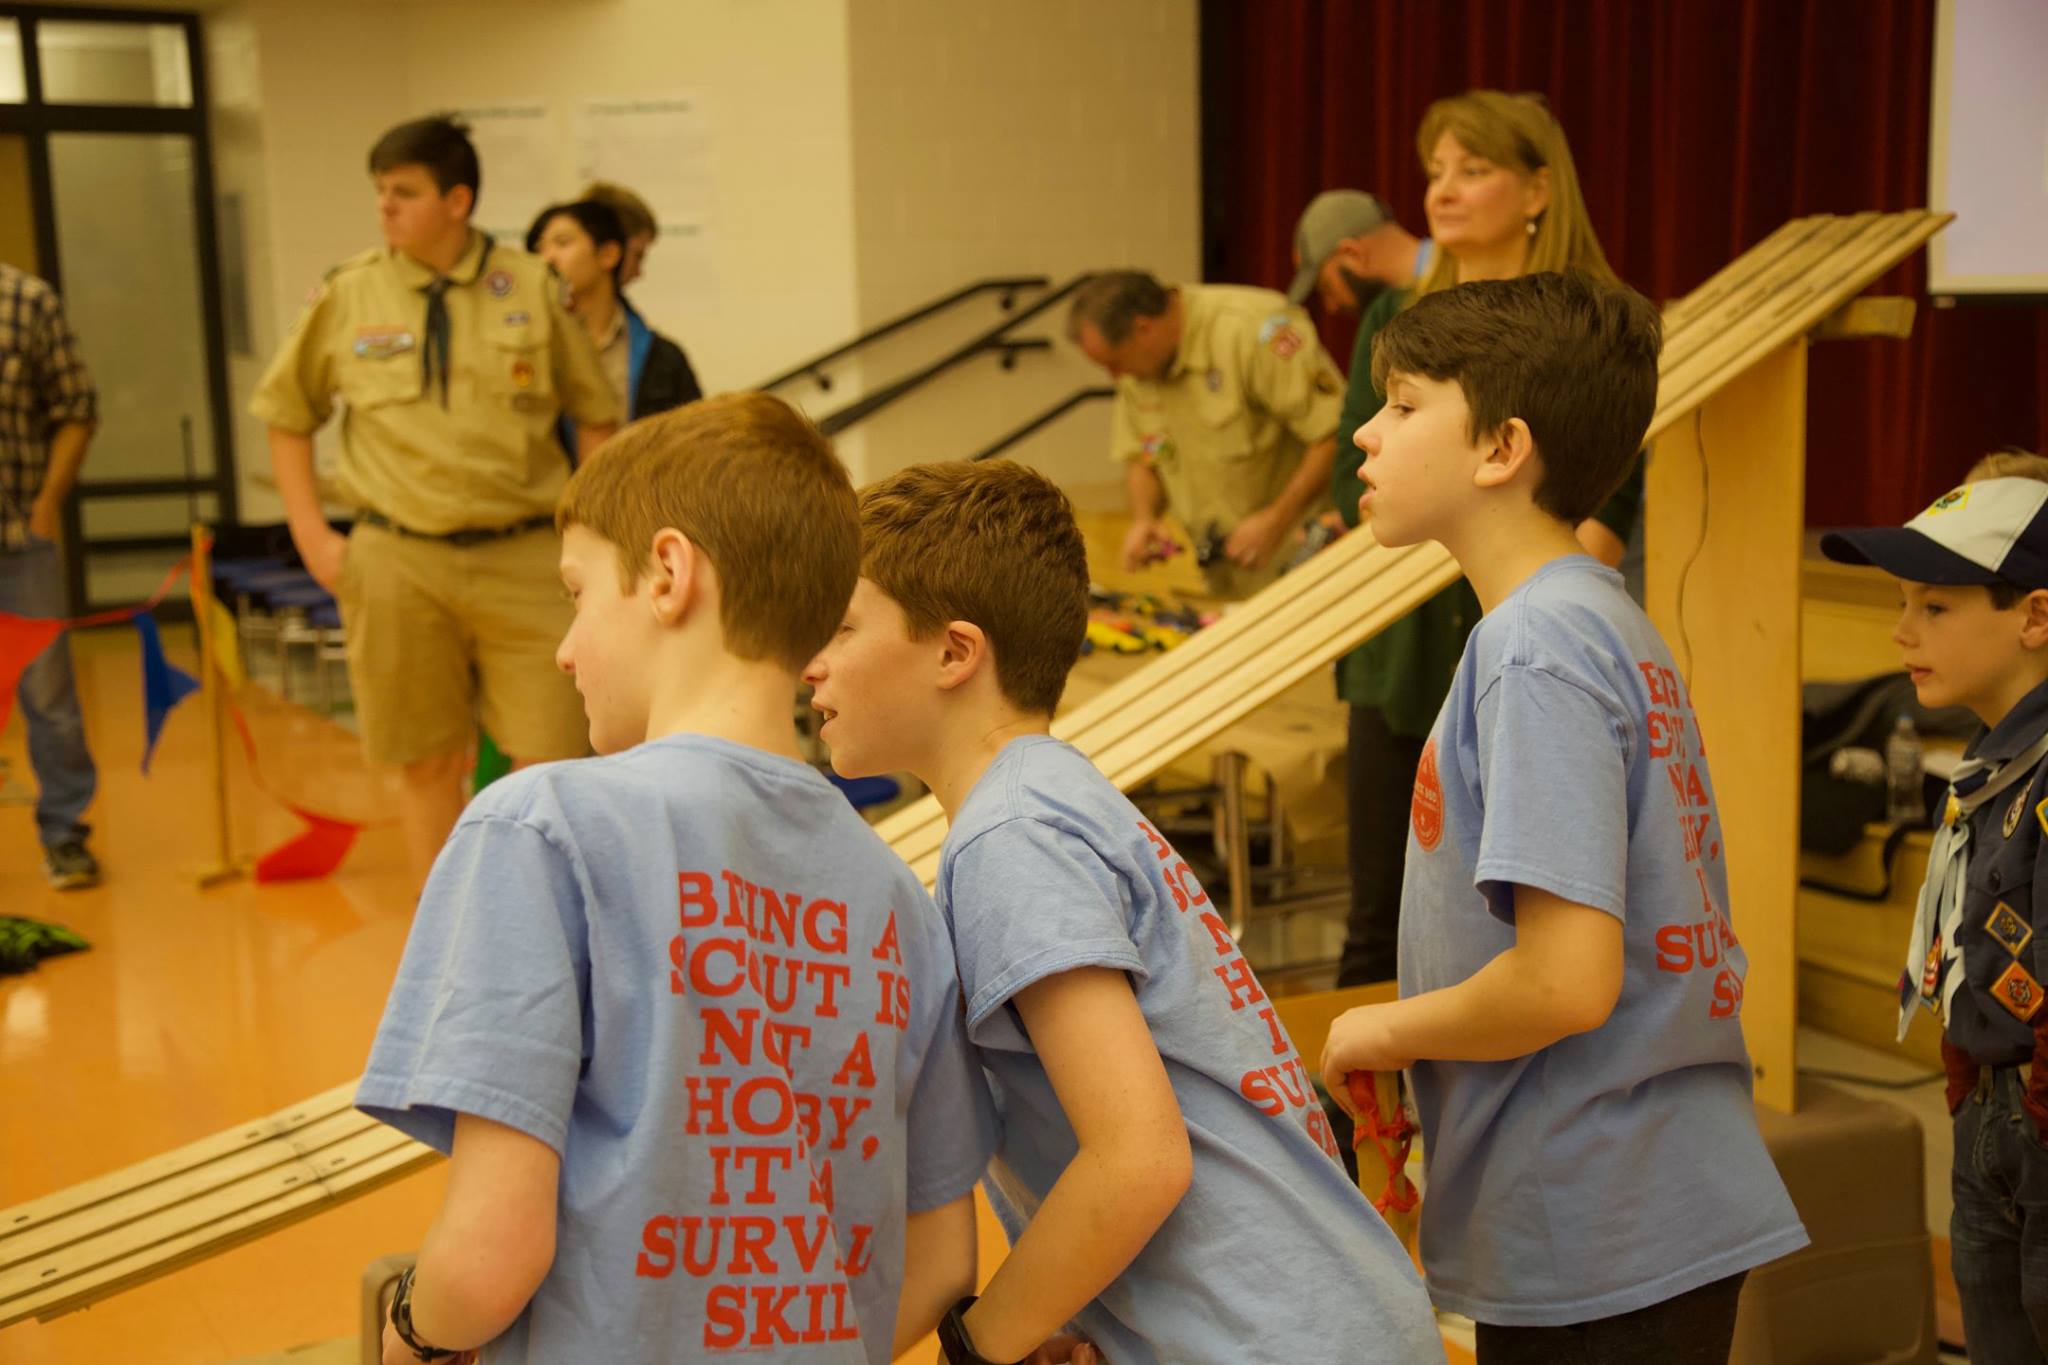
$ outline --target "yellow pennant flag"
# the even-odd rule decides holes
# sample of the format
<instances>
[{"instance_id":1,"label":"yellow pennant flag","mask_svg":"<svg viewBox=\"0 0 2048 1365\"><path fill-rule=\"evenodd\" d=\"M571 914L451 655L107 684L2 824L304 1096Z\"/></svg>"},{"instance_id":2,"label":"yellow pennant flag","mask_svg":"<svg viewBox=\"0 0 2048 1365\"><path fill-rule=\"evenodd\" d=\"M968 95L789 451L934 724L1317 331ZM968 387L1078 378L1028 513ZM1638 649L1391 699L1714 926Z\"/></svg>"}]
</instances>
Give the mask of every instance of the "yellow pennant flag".
<instances>
[{"instance_id":1,"label":"yellow pennant flag","mask_svg":"<svg viewBox=\"0 0 2048 1365\"><path fill-rule=\"evenodd\" d=\"M231 612L216 599L208 599L209 619L216 668L231 691L238 691L247 683L247 676L239 651L237 625Z\"/></svg>"}]
</instances>

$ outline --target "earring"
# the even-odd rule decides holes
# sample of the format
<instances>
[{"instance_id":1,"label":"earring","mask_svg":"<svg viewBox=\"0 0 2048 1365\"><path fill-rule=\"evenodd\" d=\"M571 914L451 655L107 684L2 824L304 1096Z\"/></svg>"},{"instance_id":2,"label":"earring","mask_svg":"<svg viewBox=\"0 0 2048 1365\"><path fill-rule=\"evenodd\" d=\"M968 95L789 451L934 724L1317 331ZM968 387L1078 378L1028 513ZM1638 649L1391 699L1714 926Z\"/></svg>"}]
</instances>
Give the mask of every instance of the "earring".
<instances>
[{"instance_id":1,"label":"earring","mask_svg":"<svg viewBox=\"0 0 2048 1365\"><path fill-rule=\"evenodd\" d=\"M1534 217L1526 220L1525 226L1527 235L1533 238L1537 234L1538 228L1538 220Z\"/></svg>"}]
</instances>

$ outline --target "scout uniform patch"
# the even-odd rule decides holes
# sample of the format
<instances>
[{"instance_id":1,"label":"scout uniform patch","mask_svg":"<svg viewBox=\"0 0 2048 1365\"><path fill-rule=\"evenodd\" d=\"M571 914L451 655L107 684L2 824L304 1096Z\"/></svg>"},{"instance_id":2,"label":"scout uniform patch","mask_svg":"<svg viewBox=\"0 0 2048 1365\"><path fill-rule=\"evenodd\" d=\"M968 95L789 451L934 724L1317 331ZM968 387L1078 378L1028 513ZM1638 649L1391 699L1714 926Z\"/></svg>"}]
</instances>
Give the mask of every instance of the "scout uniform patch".
<instances>
[{"instance_id":1,"label":"scout uniform patch","mask_svg":"<svg viewBox=\"0 0 2048 1365\"><path fill-rule=\"evenodd\" d=\"M1145 462L1149 465L1156 465L1162 460L1171 461L1176 453L1176 447L1171 434L1161 432L1148 435L1142 439L1140 447Z\"/></svg>"},{"instance_id":2,"label":"scout uniform patch","mask_svg":"<svg viewBox=\"0 0 2048 1365\"><path fill-rule=\"evenodd\" d=\"M1963 485L1943 495L1927 508L1923 515L1930 515L1967 506L1970 496L1970 485Z\"/></svg>"},{"instance_id":3,"label":"scout uniform patch","mask_svg":"<svg viewBox=\"0 0 2048 1365\"><path fill-rule=\"evenodd\" d=\"M490 271L486 279L487 289L493 298L503 299L510 296L514 287L514 281L510 272L502 269Z\"/></svg>"},{"instance_id":4,"label":"scout uniform patch","mask_svg":"<svg viewBox=\"0 0 2048 1365\"><path fill-rule=\"evenodd\" d=\"M2032 936L2032 930L2026 920L2005 903L1999 902L1985 922L1985 928L1989 935L2012 955L2018 957Z\"/></svg>"},{"instance_id":5,"label":"scout uniform patch","mask_svg":"<svg viewBox=\"0 0 2048 1365\"><path fill-rule=\"evenodd\" d=\"M2002 827L2003 837L2010 839L2016 831L2026 809L2028 793L2023 789L2008 809L2004 818Z\"/></svg>"},{"instance_id":6,"label":"scout uniform patch","mask_svg":"<svg viewBox=\"0 0 2048 1365\"><path fill-rule=\"evenodd\" d=\"M2045 799L2035 807L2036 816L2043 829L2044 833L2048 833L2048 798Z\"/></svg>"},{"instance_id":7,"label":"scout uniform patch","mask_svg":"<svg viewBox=\"0 0 2048 1365\"><path fill-rule=\"evenodd\" d=\"M521 310L506 313L502 320L505 327L529 326L532 320L529 312Z\"/></svg>"},{"instance_id":8,"label":"scout uniform patch","mask_svg":"<svg viewBox=\"0 0 2048 1365\"><path fill-rule=\"evenodd\" d=\"M1302 346L1303 338L1291 325L1286 314L1274 314L1263 323L1258 334L1260 343L1269 346L1280 359L1290 359Z\"/></svg>"},{"instance_id":9,"label":"scout uniform patch","mask_svg":"<svg viewBox=\"0 0 2048 1365\"><path fill-rule=\"evenodd\" d=\"M513 362L511 376L514 385L523 390L531 387L533 383L535 374L532 364L526 360L522 359Z\"/></svg>"},{"instance_id":10,"label":"scout uniform patch","mask_svg":"<svg viewBox=\"0 0 2048 1365\"><path fill-rule=\"evenodd\" d=\"M417 342L413 332L398 328L364 328L359 330L351 348L357 357L367 359L386 359L412 350Z\"/></svg>"},{"instance_id":11,"label":"scout uniform patch","mask_svg":"<svg viewBox=\"0 0 2048 1365\"><path fill-rule=\"evenodd\" d=\"M2030 1022L2039 1011L2043 1002L2042 987L2019 962L2015 962L1992 985L1991 992L2000 1004L2022 1022Z\"/></svg>"}]
</instances>

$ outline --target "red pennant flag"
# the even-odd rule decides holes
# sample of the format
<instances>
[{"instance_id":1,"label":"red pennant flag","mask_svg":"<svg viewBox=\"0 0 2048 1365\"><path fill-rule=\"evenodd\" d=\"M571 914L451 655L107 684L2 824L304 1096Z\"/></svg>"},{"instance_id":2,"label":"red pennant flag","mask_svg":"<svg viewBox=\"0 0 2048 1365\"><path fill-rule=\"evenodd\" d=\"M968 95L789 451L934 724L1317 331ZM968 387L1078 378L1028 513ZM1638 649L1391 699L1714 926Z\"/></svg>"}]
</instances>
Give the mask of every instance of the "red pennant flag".
<instances>
[{"instance_id":1,"label":"red pennant flag","mask_svg":"<svg viewBox=\"0 0 2048 1365\"><path fill-rule=\"evenodd\" d=\"M22 674L42 654L64 629L65 623L61 620L24 617L0 612L0 731L5 731Z\"/></svg>"},{"instance_id":2,"label":"red pennant flag","mask_svg":"<svg viewBox=\"0 0 2048 1365\"><path fill-rule=\"evenodd\" d=\"M257 861L254 880L261 883L324 878L332 873L347 856L361 827L355 823L333 819L293 806L292 812L308 826L303 832L266 853Z\"/></svg>"}]
</instances>

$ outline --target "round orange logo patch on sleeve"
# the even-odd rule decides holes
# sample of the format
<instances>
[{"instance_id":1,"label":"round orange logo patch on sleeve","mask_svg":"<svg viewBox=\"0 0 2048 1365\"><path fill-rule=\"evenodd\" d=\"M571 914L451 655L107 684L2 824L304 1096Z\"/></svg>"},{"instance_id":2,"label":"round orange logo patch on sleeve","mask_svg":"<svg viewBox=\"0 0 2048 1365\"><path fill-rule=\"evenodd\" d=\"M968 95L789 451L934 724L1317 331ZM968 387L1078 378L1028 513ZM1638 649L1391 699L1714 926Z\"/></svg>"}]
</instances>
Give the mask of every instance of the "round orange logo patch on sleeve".
<instances>
[{"instance_id":1,"label":"round orange logo patch on sleeve","mask_svg":"<svg viewBox=\"0 0 2048 1365\"><path fill-rule=\"evenodd\" d=\"M1418 842L1425 852L1434 852L1441 841L1444 820L1443 797L1436 761L1436 741L1433 735L1425 744L1418 767L1411 808L1413 831Z\"/></svg>"}]
</instances>

